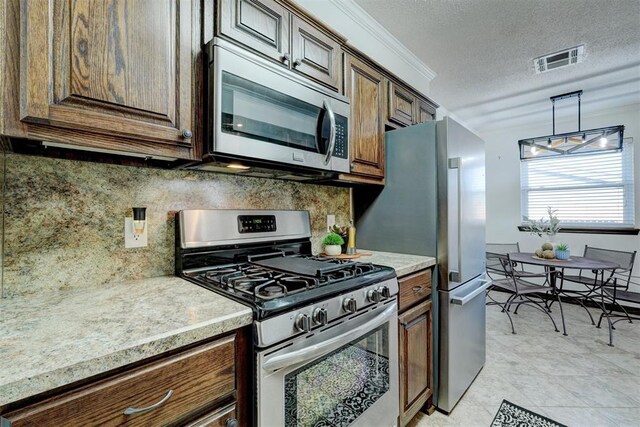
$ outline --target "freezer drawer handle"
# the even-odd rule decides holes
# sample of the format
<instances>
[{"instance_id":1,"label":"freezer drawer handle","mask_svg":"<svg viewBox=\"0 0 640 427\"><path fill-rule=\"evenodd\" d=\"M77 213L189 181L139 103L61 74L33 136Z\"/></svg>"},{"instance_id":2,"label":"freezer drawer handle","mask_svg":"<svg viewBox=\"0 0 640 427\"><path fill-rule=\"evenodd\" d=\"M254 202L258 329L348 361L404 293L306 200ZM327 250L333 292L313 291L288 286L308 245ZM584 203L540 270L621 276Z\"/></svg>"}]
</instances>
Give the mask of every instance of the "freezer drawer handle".
<instances>
[{"instance_id":1,"label":"freezer drawer handle","mask_svg":"<svg viewBox=\"0 0 640 427\"><path fill-rule=\"evenodd\" d=\"M485 283L477 289L461 298L455 297L451 298L451 304L463 306L472 300L481 293L485 292L487 288L491 285L491 281L485 281Z\"/></svg>"}]
</instances>

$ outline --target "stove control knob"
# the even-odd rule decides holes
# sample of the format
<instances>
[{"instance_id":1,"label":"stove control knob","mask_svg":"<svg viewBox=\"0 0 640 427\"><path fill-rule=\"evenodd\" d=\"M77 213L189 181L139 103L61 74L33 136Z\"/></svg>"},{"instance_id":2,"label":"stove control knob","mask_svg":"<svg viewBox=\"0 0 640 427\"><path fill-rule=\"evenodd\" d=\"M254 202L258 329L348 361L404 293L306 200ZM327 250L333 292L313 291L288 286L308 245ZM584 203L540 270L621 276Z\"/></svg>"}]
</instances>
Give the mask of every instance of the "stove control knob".
<instances>
[{"instance_id":1,"label":"stove control knob","mask_svg":"<svg viewBox=\"0 0 640 427\"><path fill-rule=\"evenodd\" d=\"M378 292L381 296L384 299L388 298L392 295L390 295L390 290L387 286L383 286L377 289Z\"/></svg>"},{"instance_id":2,"label":"stove control knob","mask_svg":"<svg viewBox=\"0 0 640 427\"><path fill-rule=\"evenodd\" d=\"M351 313L355 313L357 310L357 303L355 299L351 298L348 298L344 299L342 304L344 311Z\"/></svg>"},{"instance_id":3,"label":"stove control knob","mask_svg":"<svg viewBox=\"0 0 640 427\"><path fill-rule=\"evenodd\" d=\"M305 332L309 332L311 329L311 320L309 316L305 314L298 314L295 319L295 326L298 331Z\"/></svg>"},{"instance_id":4,"label":"stove control knob","mask_svg":"<svg viewBox=\"0 0 640 427\"><path fill-rule=\"evenodd\" d=\"M316 324L323 325L327 325L328 323L328 313L326 309L322 308L316 308L313 313L313 319Z\"/></svg>"},{"instance_id":5,"label":"stove control knob","mask_svg":"<svg viewBox=\"0 0 640 427\"><path fill-rule=\"evenodd\" d=\"M381 292L378 290L372 289L367 292L367 298L369 302L376 303L380 302L381 298Z\"/></svg>"}]
</instances>

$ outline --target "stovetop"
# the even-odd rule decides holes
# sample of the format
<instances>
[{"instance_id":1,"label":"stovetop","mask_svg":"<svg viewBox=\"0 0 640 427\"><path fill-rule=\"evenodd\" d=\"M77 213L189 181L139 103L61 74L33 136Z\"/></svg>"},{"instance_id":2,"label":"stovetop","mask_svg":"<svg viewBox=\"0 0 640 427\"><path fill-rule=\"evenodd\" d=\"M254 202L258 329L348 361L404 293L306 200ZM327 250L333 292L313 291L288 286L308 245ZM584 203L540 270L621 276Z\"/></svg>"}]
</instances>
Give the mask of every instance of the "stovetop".
<instances>
[{"instance_id":1,"label":"stovetop","mask_svg":"<svg viewBox=\"0 0 640 427\"><path fill-rule=\"evenodd\" d=\"M283 311L389 279L395 277L395 272L392 268L366 263L348 261L308 255L297 254L286 256L280 256L251 261L213 266L185 273L186 277L199 285L240 301L252 307L258 320Z\"/></svg>"},{"instance_id":2,"label":"stovetop","mask_svg":"<svg viewBox=\"0 0 640 427\"><path fill-rule=\"evenodd\" d=\"M292 311L370 286L395 278L395 272L392 268L370 264L315 256L311 256L311 230L310 217L308 211L256 210L184 210L176 214L176 274L202 286L252 307L258 321L286 311ZM388 288L381 285L380 293L377 288L371 289L371 301L380 301L378 293L386 298L393 297ZM341 315L350 312L342 309ZM371 302L361 300L363 305Z\"/></svg>"}]
</instances>

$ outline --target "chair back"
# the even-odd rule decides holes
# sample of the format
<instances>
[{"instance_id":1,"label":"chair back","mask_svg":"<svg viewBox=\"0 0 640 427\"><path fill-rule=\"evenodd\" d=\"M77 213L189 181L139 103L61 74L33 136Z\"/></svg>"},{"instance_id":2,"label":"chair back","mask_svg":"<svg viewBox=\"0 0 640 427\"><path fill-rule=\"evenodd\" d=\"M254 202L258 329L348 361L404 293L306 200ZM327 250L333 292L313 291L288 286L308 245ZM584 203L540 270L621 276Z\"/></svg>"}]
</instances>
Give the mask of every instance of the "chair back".
<instances>
[{"instance_id":1,"label":"chair back","mask_svg":"<svg viewBox=\"0 0 640 427\"><path fill-rule=\"evenodd\" d=\"M493 279L492 275L506 276L510 275L511 266L510 263L505 264L503 261L508 261L507 254L510 252L520 252L519 247L519 243L486 243L486 270L489 277Z\"/></svg>"},{"instance_id":2,"label":"chair back","mask_svg":"<svg viewBox=\"0 0 640 427\"><path fill-rule=\"evenodd\" d=\"M637 251L629 252L593 247L586 245L585 244L584 257L603 261L612 262L620 265L620 268L616 270L613 276L616 280L614 281L621 284L620 288L628 289Z\"/></svg>"}]
</instances>

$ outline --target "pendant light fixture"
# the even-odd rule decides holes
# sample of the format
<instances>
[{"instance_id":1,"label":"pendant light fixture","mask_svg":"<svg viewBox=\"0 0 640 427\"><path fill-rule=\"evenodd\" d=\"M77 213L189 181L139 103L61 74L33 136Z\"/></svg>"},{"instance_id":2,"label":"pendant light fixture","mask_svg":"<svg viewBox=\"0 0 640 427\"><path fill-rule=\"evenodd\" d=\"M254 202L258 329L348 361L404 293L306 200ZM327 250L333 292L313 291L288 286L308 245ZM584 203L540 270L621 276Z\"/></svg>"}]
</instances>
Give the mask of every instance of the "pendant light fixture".
<instances>
[{"instance_id":1,"label":"pendant light fixture","mask_svg":"<svg viewBox=\"0 0 640 427\"><path fill-rule=\"evenodd\" d=\"M529 160L559 156L588 154L596 152L622 150L623 135L625 126L621 125L587 130L581 130L581 96L583 92L581 90L551 97L552 107L553 134L544 136L522 139L518 141L521 160ZM556 100L566 99L576 97L578 101L578 130L574 132L555 134L555 104Z\"/></svg>"}]
</instances>

